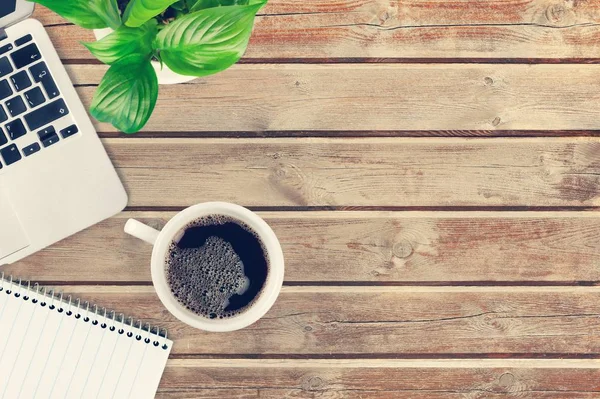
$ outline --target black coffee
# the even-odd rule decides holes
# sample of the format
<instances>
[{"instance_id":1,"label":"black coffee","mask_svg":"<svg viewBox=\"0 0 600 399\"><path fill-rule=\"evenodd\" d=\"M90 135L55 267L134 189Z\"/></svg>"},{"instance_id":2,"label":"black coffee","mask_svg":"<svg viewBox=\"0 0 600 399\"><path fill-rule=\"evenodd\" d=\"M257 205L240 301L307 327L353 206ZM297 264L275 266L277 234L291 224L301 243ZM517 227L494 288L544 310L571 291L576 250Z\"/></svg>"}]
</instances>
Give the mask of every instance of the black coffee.
<instances>
[{"instance_id":1,"label":"black coffee","mask_svg":"<svg viewBox=\"0 0 600 399\"><path fill-rule=\"evenodd\" d=\"M245 311L252 305L261 292L267 279L269 268L266 249L253 230L238 220L218 215L213 215L199 219L187 226L181 239L176 243L172 242L166 261L167 280L174 295L182 305L197 314L211 319L232 317Z\"/></svg>"}]
</instances>

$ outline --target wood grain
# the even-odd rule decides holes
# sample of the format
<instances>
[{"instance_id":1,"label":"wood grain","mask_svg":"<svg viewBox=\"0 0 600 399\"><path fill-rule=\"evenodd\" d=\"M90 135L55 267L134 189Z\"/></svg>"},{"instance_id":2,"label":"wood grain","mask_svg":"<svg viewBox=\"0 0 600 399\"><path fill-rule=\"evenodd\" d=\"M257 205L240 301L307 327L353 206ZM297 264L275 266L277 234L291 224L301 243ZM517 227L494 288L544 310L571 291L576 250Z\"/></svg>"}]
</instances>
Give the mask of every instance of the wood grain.
<instances>
[{"instance_id":1,"label":"wood grain","mask_svg":"<svg viewBox=\"0 0 600 399\"><path fill-rule=\"evenodd\" d=\"M259 17L242 63L221 74L172 87L163 86L154 116L138 139L119 139L112 125L95 123L129 192L132 209L2 270L36 280L56 283L65 292L167 328L176 343L159 390L158 398L311 399L418 399L516 397L539 399L590 399L600 397L600 360L566 360L562 358L600 358L600 287L594 285L600 281L599 214L574 210L600 206L600 138L474 139L358 138L257 138L261 136L510 135L596 135L600 128L600 55L600 2L588 0L410 0L271 0ZM355 207L401 209L495 209L491 212L307 211L260 212L281 239L286 259L286 284L280 297L266 317L247 329L227 334L209 334L184 326L166 311L149 284L150 247L122 233L124 220L133 216L159 229L180 208L211 199L270 209L351 209ZM35 15L46 27L87 107L105 70L79 42L94 40L93 35L38 6ZM560 208L571 212L508 212L505 206L517 209ZM259 136L251 139L210 139L203 136L238 136ZM556 360L517 360L510 357L552 358Z\"/></svg>"},{"instance_id":2,"label":"wood grain","mask_svg":"<svg viewBox=\"0 0 600 399\"><path fill-rule=\"evenodd\" d=\"M265 317L250 327L239 331L225 334L206 333L187 326L176 320L161 304L152 287L65 286L65 295L76 295L110 309L134 315L147 323L164 326L175 341L172 354L176 357L186 355L251 355L356 356L364 355L375 358L390 356L422 356L428 354L439 356L488 354L493 355L597 356L600 352L600 287L438 287L430 288L406 287L285 287L273 308Z\"/></svg>"},{"instance_id":3,"label":"wood grain","mask_svg":"<svg viewBox=\"0 0 600 399\"><path fill-rule=\"evenodd\" d=\"M501 58L597 58L600 50L600 7L596 1L509 0L488 0L473 2L457 0L445 1L434 0L402 1L378 0L313 0L302 2L287 0L271 0L256 20L254 32L245 58L258 60L313 59L329 60L335 58L353 59L376 58ZM94 41L92 33L71 25L42 7L38 7L34 16L45 24L63 59L88 59L92 58L79 41Z\"/></svg>"},{"instance_id":4,"label":"wood grain","mask_svg":"<svg viewBox=\"0 0 600 399\"><path fill-rule=\"evenodd\" d=\"M163 398L311 398L374 398L378 399L415 398L485 398L490 396L540 398L592 398L600 395L598 361L580 360L570 361L524 360L463 360L459 361L363 360L247 360L226 361L205 359L199 360L177 359L168 363L158 397Z\"/></svg>"},{"instance_id":5,"label":"wood grain","mask_svg":"<svg viewBox=\"0 0 600 399\"><path fill-rule=\"evenodd\" d=\"M578 282L596 283L600 281L600 226L598 213L582 212L365 212L259 212L261 216L272 226L282 245L286 261L286 278L287 283L333 282L341 284L350 282L448 284L473 283L484 284L541 282L559 284ZM176 213L171 212L125 212L22 261L1 270L40 281L87 282L141 282L150 283L151 246L122 233L127 218L135 218L159 229Z\"/></svg>"},{"instance_id":6,"label":"wood grain","mask_svg":"<svg viewBox=\"0 0 600 399\"><path fill-rule=\"evenodd\" d=\"M181 85L161 87L157 106L145 130L157 132L184 132L353 131L424 130L572 130L600 128L600 97L597 88L600 83L600 65L539 65L405 64L362 64L358 65L237 65L222 73ZM88 106L106 67L99 65L71 65L68 70L84 102ZM96 124L100 132L116 131L110 124Z\"/></svg>"},{"instance_id":7,"label":"wood grain","mask_svg":"<svg viewBox=\"0 0 600 399\"><path fill-rule=\"evenodd\" d=\"M470 395L469 397L481 399L488 397L488 392L459 391L455 392L405 391L371 391L358 389L353 391L335 390L321 392L293 390L261 389L246 390L240 389L229 389L225 390L195 390L184 392L159 392L156 398L169 399L211 399L215 398L242 399L313 399L317 398L336 399L432 399L465 398L465 395ZM576 392L526 392L528 399L597 399L597 393ZM494 395L512 397L514 394L501 392Z\"/></svg>"},{"instance_id":8,"label":"wood grain","mask_svg":"<svg viewBox=\"0 0 600 399\"><path fill-rule=\"evenodd\" d=\"M369 206L425 207L432 206L562 206L585 207L599 205L600 159L600 142L597 138L499 139L374 138L350 139L278 139L105 139L105 144L129 192L129 205L135 207L184 207L200 202L219 200L250 206L334 206L338 207Z\"/></svg>"}]
</instances>

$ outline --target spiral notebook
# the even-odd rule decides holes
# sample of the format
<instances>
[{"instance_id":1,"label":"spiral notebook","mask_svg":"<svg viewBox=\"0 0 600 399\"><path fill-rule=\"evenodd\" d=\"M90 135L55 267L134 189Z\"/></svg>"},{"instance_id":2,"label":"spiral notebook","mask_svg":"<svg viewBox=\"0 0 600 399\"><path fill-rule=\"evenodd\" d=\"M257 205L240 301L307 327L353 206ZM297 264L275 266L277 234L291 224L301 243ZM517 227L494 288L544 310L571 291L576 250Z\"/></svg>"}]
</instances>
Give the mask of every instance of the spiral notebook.
<instances>
[{"instance_id":1,"label":"spiral notebook","mask_svg":"<svg viewBox=\"0 0 600 399\"><path fill-rule=\"evenodd\" d=\"M148 326L89 304L78 301L30 284L0 277L0 399L27 398L154 398L172 346L172 341L168 340L166 332L155 327Z\"/></svg>"}]
</instances>

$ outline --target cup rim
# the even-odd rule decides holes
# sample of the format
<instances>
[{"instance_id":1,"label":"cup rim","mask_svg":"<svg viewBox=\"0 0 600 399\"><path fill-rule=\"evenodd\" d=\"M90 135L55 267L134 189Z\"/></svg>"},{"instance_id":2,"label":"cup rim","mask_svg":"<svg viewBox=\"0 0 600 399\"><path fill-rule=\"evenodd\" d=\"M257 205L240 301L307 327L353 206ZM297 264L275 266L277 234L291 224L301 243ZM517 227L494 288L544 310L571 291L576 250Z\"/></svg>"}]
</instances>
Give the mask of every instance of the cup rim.
<instances>
[{"instance_id":1,"label":"cup rim","mask_svg":"<svg viewBox=\"0 0 600 399\"><path fill-rule=\"evenodd\" d=\"M232 331L244 328L252 324L264 316L270 309L275 302L281 290L284 274L284 261L282 249L278 239L269 225L257 214L239 205L223 202L209 202L198 204L185 209L169 220L159 234L152 252L151 267L152 280L156 291L163 305L179 320L193 327L212 332L223 332ZM236 219L246 224L256 233L266 248L269 264L269 273L263 289L251 307L244 312L230 318L212 320L196 314L181 305L172 293L167 282L165 270L165 260L168 249L175 235L192 222L200 217L214 214L226 216Z\"/></svg>"}]
</instances>

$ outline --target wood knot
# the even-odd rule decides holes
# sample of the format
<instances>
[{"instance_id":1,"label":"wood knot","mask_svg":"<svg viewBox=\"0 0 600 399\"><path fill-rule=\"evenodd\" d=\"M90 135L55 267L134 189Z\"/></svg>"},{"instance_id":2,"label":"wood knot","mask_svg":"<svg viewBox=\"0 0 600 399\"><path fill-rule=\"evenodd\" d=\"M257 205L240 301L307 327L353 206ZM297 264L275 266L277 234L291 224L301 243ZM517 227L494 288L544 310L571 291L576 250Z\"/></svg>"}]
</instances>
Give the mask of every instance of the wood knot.
<instances>
[{"instance_id":1,"label":"wood knot","mask_svg":"<svg viewBox=\"0 0 600 399\"><path fill-rule=\"evenodd\" d=\"M304 329L305 332L311 332L313 329L313 327L309 326L305 326Z\"/></svg>"},{"instance_id":2,"label":"wood knot","mask_svg":"<svg viewBox=\"0 0 600 399\"><path fill-rule=\"evenodd\" d=\"M484 81L487 86L489 86L493 85L494 81L491 77L486 77L485 76Z\"/></svg>"},{"instance_id":3,"label":"wood knot","mask_svg":"<svg viewBox=\"0 0 600 399\"><path fill-rule=\"evenodd\" d=\"M322 390L324 386L324 383L323 379L317 376L312 376L312 377L305 379L302 383L302 389L305 391L313 391Z\"/></svg>"},{"instance_id":4,"label":"wood knot","mask_svg":"<svg viewBox=\"0 0 600 399\"><path fill-rule=\"evenodd\" d=\"M549 6L546 11L546 17L548 21L554 24L559 23L564 20L567 12L566 8L561 4L555 4Z\"/></svg>"},{"instance_id":5,"label":"wood knot","mask_svg":"<svg viewBox=\"0 0 600 399\"><path fill-rule=\"evenodd\" d=\"M513 326L511 322L505 319L499 319L495 317L490 315L486 315L480 323L475 323L479 324L479 328L483 331L506 332L511 330Z\"/></svg>"},{"instance_id":6,"label":"wood knot","mask_svg":"<svg viewBox=\"0 0 600 399\"><path fill-rule=\"evenodd\" d=\"M502 374L499 379L499 385L506 388L513 386L515 382L515 378L513 374L507 372L507 373Z\"/></svg>"},{"instance_id":7,"label":"wood knot","mask_svg":"<svg viewBox=\"0 0 600 399\"><path fill-rule=\"evenodd\" d=\"M300 81L296 81L295 84L296 88L297 87L301 85Z\"/></svg>"},{"instance_id":8,"label":"wood knot","mask_svg":"<svg viewBox=\"0 0 600 399\"><path fill-rule=\"evenodd\" d=\"M399 258L406 258L410 256L413 252L413 248L410 242L409 241L405 239L401 239L401 240L395 243L394 244L392 248L393 255Z\"/></svg>"},{"instance_id":9,"label":"wood knot","mask_svg":"<svg viewBox=\"0 0 600 399\"><path fill-rule=\"evenodd\" d=\"M492 121L492 125L496 127L501 123L501 119L500 117L497 117Z\"/></svg>"}]
</instances>

